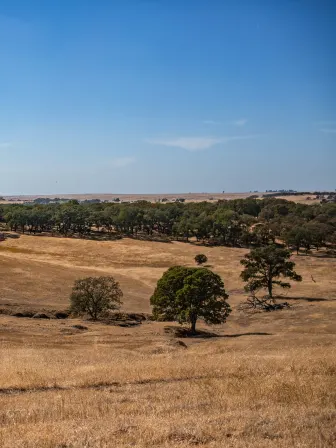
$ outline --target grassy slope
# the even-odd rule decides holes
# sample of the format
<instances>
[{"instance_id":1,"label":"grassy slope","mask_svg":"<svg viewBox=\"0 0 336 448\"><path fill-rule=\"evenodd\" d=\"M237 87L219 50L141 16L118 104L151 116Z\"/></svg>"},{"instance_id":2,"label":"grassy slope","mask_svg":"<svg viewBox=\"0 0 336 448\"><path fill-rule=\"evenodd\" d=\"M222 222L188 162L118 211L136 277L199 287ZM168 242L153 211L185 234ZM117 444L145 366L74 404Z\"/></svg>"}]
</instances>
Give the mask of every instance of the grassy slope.
<instances>
[{"instance_id":1,"label":"grassy slope","mask_svg":"<svg viewBox=\"0 0 336 448\"><path fill-rule=\"evenodd\" d=\"M195 446L210 447L331 447L335 442L336 397L335 392L335 302L336 296L335 259L300 256L295 258L297 270L304 278L303 283L295 285L286 298L295 306L291 311L249 316L238 311L237 305L243 298L243 286L239 279L239 261L246 250L223 248L202 249L214 270L222 275L234 310L227 324L216 329L220 337L210 340L188 339L186 349L164 332L164 324L147 323L135 328L121 328L86 322L87 331L76 330L71 326L79 321L47 321L0 316L0 447L191 447ZM81 276L113 274L118 278L125 293L124 309L130 311L149 311L148 298L158 278L167 267L176 264L190 264L199 248L181 243L164 244L125 240L113 242L98 242L26 236L5 241L0 247L0 307L17 303L23 307L61 308L67 305L67 297L74 279Z\"/></svg>"}]
</instances>

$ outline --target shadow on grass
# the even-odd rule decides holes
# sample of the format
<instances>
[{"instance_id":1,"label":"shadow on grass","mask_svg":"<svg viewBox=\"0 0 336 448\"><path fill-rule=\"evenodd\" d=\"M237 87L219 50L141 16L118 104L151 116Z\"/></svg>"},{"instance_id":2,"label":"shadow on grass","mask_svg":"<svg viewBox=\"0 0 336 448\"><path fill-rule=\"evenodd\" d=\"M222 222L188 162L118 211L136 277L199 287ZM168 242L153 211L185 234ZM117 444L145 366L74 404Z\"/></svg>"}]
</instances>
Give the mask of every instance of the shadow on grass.
<instances>
[{"instance_id":1,"label":"shadow on grass","mask_svg":"<svg viewBox=\"0 0 336 448\"><path fill-rule=\"evenodd\" d=\"M247 332L249 333L245 333L226 335L220 335L217 337L228 338L235 338L245 336L270 336L274 335L272 333L260 332Z\"/></svg>"},{"instance_id":2,"label":"shadow on grass","mask_svg":"<svg viewBox=\"0 0 336 448\"><path fill-rule=\"evenodd\" d=\"M213 338L236 338L246 336L271 336L274 335L270 333L260 332L236 333L238 334L219 334L204 330L197 330L196 333L192 333L190 329L171 326L168 326L164 328L165 333L172 335L179 338L198 338L202 339Z\"/></svg>"},{"instance_id":3,"label":"shadow on grass","mask_svg":"<svg viewBox=\"0 0 336 448\"><path fill-rule=\"evenodd\" d=\"M167 243L169 244L173 242L175 240L173 240L168 237L156 235L155 236L151 235L138 234L136 235L123 235L124 238L129 238L134 240L143 241L154 242Z\"/></svg>"},{"instance_id":4,"label":"shadow on grass","mask_svg":"<svg viewBox=\"0 0 336 448\"><path fill-rule=\"evenodd\" d=\"M305 297L299 297L283 296L285 297L280 296L275 298L284 300L282 299L297 301L301 300L309 302L319 302L332 301L332 299L323 298Z\"/></svg>"},{"instance_id":5,"label":"shadow on grass","mask_svg":"<svg viewBox=\"0 0 336 448\"><path fill-rule=\"evenodd\" d=\"M4 239L18 239L20 238L20 234L13 233L1 232L0 233L2 236L3 234Z\"/></svg>"},{"instance_id":6,"label":"shadow on grass","mask_svg":"<svg viewBox=\"0 0 336 448\"><path fill-rule=\"evenodd\" d=\"M330 249L331 250L323 251L310 251L306 252L304 251L300 251L299 254L295 254L299 257L304 257L302 258L309 257L323 259L331 259L336 258L336 250Z\"/></svg>"},{"instance_id":7,"label":"shadow on grass","mask_svg":"<svg viewBox=\"0 0 336 448\"><path fill-rule=\"evenodd\" d=\"M51 232L31 233L27 232L23 235L34 237L47 237L63 239L89 240L94 241L114 241L123 239L122 235L111 234L105 233L80 234L77 233L75 234L70 233L66 234Z\"/></svg>"},{"instance_id":8,"label":"shadow on grass","mask_svg":"<svg viewBox=\"0 0 336 448\"><path fill-rule=\"evenodd\" d=\"M335 251L333 252L329 252L321 254L317 253L310 255L311 256L315 258L320 258L325 259L336 258L336 253Z\"/></svg>"}]
</instances>

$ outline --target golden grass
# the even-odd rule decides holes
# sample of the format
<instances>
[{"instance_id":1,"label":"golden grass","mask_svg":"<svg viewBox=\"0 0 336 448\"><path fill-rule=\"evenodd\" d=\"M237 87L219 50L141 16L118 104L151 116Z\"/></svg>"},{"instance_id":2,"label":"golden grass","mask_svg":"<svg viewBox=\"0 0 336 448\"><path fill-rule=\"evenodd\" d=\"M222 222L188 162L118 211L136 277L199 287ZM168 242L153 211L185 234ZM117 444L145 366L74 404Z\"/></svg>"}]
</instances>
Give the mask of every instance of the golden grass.
<instances>
[{"instance_id":1,"label":"golden grass","mask_svg":"<svg viewBox=\"0 0 336 448\"><path fill-rule=\"evenodd\" d=\"M148 447L167 446L242 447L247 446L304 447L333 446L336 409L335 348L307 347L287 348L282 354L268 346L264 350L256 339L250 338L247 351L244 345L227 344L225 340L204 342L186 349L166 350L143 353L139 350L113 350L109 347L89 347L71 350L26 348L3 350L1 376L5 390L20 387L21 391L13 395L0 393L0 444L4 447L53 447L57 446L78 447L125 446Z\"/></svg>"},{"instance_id":2,"label":"golden grass","mask_svg":"<svg viewBox=\"0 0 336 448\"><path fill-rule=\"evenodd\" d=\"M86 200L87 199L96 199L112 201L114 198L119 197L122 202L130 202L142 200L153 202L166 198L171 202L177 198L184 198L188 202L213 201L221 200L242 199L248 197L255 193L186 193L170 194L172 193L164 194L115 194L107 193L105 194L76 194L54 195L36 195L6 196L5 199L15 199L12 203L19 203L23 201L31 201L40 197L58 197L68 199ZM0 203L7 203L9 202L3 201ZM261 195L263 193L257 193Z\"/></svg>"},{"instance_id":3,"label":"golden grass","mask_svg":"<svg viewBox=\"0 0 336 448\"><path fill-rule=\"evenodd\" d=\"M334 259L312 256L295 257L298 272L304 276L304 282L295 285L286 298L294 307L288 311L251 315L239 311L238 305L243 298L243 285L239 278L240 267L239 262L246 250L223 248L202 248L214 270L223 276L233 310L227 324L214 328L219 337L212 339L184 339L187 349L164 331L165 323L147 322L136 328L123 328L90 322L83 323L89 329L82 331L72 328L79 320L39 320L0 315L0 448L151 447L231 447L235 448L258 447L333 447L336 442L336 360L335 314L336 284ZM196 246L180 243L151 243L125 239L112 242L100 242L42 237L25 236L2 243L0 254L0 306L9 307L13 305L60 309L68 304L68 295L75 278L87 275L111 274L118 278L125 293L123 309L131 311L149 311L148 300L157 280L165 269L174 264L193 264L193 257L201 250Z\"/></svg>"},{"instance_id":4,"label":"golden grass","mask_svg":"<svg viewBox=\"0 0 336 448\"><path fill-rule=\"evenodd\" d=\"M125 293L124 308L128 311L149 311L149 298L158 279L167 268L175 264L193 265L195 255L201 251L207 255L211 268L223 277L225 285L231 296L231 302L235 303L243 299L243 285L239 277L241 269L240 260L248 251L244 249L228 248L222 247L206 248L184 243L166 243L139 241L128 239L107 242L23 235L16 239L8 239L0 245L0 301L25 303L43 305L47 307L63 307L68 304L69 293L75 279L91 275L112 275L116 277ZM304 276L304 282L294 285L289 295L322 298L336 298L336 278L332 274L336 266L336 260L320 257L294 256L298 272ZM310 278L313 272L315 282Z\"/></svg>"},{"instance_id":5,"label":"golden grass","mask_svg":"<svg viewBox=\"0 0 336 448\"><path fill-rule=\"evenodd\" d=\"M79 200L96 199L112 201L114 198L119 197L122 202L131 202L143 200L151 202L156 202L166 198L170 201L173 201L178 198L184 198L186 202L200 202L204 201L211 202L215 202L219 200L226 200L243 199L256 195L260 199L267 193L261 192L256 193L252 192L248 192L244 193L191 193L169 194L97 194L80 194L52 195L48 196L44 195L27 196L7 196L5 201L0 201L0 204L18 204L33 200L40 197L59 197L67 199L75 199ZM277 196L276 198L310 205L320 203L320 199L315 199L315 195L300 194L300 195ZM12 201L8 203L8 199L12 199Z\"/></svg>"},{"instance_id":6,"label":"golden grass","mask_svg":"<svg viewBox=\"0 0 336 448\"><path fill-rule=\"evenodd\" d=\"M322 201L319 199L315 199L316 196L313 194L311 195L296 195L282 196L278 196L277 199L283 199L288 201L292 201L297 203L310 205L317 204L318 204ZM312 199L307 199L310 197Z\"/></svg>"}]
</instances>

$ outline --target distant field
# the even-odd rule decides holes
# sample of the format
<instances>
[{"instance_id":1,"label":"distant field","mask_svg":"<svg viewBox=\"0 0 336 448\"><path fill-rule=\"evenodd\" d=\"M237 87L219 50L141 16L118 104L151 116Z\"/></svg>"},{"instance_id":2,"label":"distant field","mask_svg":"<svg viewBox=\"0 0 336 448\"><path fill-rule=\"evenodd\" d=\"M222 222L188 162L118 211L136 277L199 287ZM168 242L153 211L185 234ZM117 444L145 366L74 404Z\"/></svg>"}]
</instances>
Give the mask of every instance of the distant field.
<instances>
[{"instance_id":1,"label":"distant field","mask_svg":"<svg viewBox=\"0 0 336 448\"><path fill-rule=\"evenodd\" d=\"M167 194L116 194L109 193L105 194L72 194L56 195L58 194L50 195L39 195L31 196L27 195L11 196L4 196L5 199L16 199L19 201L30 201L39 198L48 197L52 198L56 197L68 199L75 199L79 200L94 199L106 200L110 201L116 198L120 198L121 201L125 202L143 200L154 202L165 198L171 201L178 198L183 198L188 202L194 202L225 199L228 200L232 199L245 198L257 193L191 193ZM258 193L258 194L262 195L264 193Z\"/></svg>"},{"instance_id":2,"label":"distant field","mask_svg":"<svg viewBox=\"0 0 336 448\"><path fill-rule=\"evenodd\" d=\"M278 196L277 199L284 199L290 201L296 202L297 203L301 203L309 205L320 203L320 199L315 199L315 197L314 195L308 196L310 195L292 195L288 196Z\"/></svg>"},{"instance_id":3,"label":"distant field","mask_svg":"<svg viewBox=\"0 0 336 448\"><path fill-rule=\"evenodd\" d=\"M243 285L239 278L240 260L248 250L224 247L202 248L212 269L223 277L233 311L226 324L212 329L219 337L211 339L184 339L185 346L165 331L166 323L146 322L135 328L124 328L74 319L62 320L40 320L0 315L0 448L24 448L136 447L140 448L169 447L243 448L332 447L336 441L336 333L335 329L336 307L336 259L325 257L323 251L307 256L294 256L298 271L305 279L284 295L293 308L287 311L250 315L239 310L239 304L244 298ZM159 277L168 267L176 264L193 265L193 258L201 249L193 244L148 242L125 239L109 242L21 235L18 239L10 238L0 244L0 309L7 310L18 307L50 310L66 308L73 280L90 275L113 275L119 280L125 295L123 311L150 312L149 298ZM77 330L73 324L85 325L87 330Z\"/></svg>"},{"instance_id":4,"label":"distant field","mask_svg":"<svg viewBox=\"0 0 336 448\"><path fill-rule=\"evenodd\" d=\"M253 195L262 198L263 195L268 193L258 192L259 193L250 192L248 193L202 193L158 194L89 194L41 195L30 196L26 195L12 196L3 196L7 201L0 201L0 203L20 203L26 201L31 201L35 199L47 197L52 198L57 197L61 198L82 200L97 199L111 201L115 198L119 198L123 202L132 202L141 200L145 200L151 202L156 202L165 198L169 201L172 201L178 198L184 198L186 202L216 201L221 200L243 199ZM316 200L313 194L310 197L305 194L304 195L278 196L277 198L300 203L310 204L319 203L321 200Z\"/></svg>"}]
</instances>

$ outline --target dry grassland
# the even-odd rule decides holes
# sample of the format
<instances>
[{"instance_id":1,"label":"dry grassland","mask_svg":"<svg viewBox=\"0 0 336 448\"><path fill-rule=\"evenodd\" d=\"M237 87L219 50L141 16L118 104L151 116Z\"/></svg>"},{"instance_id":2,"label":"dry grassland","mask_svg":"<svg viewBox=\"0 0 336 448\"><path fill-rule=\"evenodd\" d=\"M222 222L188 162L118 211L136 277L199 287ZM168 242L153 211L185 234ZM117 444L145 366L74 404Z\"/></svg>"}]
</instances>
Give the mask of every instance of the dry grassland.
<instances>
[{"instance_id":1,"label":"dry grassland","mask_svg":"<svg viewBox=\"0 0 336 448\"><path fill-rule=\"evenodd\" d=\"M48 198L58 197L66 199L76 199L80 201L93 199L97 199L111 201L118 196L121 202L133 202L143 200L151 202L157 202L165 198L169 201L174 201L178 198L184 198L186 202L200 202L204 201L211 202L215 202L219 200L223 200L244 199L254 195L258 196L258 199L262 199L263 195L268 193L258 192L259 193L250 192L248 193L197 193L175 194L129 194L76 194L54 195L40 195L30 196L26 195L18 196L6 196L4 201L0 200L0 204L21 204L42 197ZM315 194L305 195L277 196L276 198L303 204L311 205L320 203L320 199L315 199Z\"/></svg>"},{"instance_id":2,"label":"dry grassland","mask_svg":"<svg viewBox=\"0 0 336 448\"><path fill-rule=\"evenodd\" d=\"M305 204L309 205L318 204L321 202L320 199L316 199L316 197L313 193L312 195L302 195L282 196L278 196L277 199L283 199L288 201L297 202L295 203Z\"/></svg>"},{"instance_id":3,"label":"dry grassland","mask_svg":"<svg viewBox=\"0 0 336 448\"><path fill-rule=\"evenodd\" d=\"M123 202L143 200L154 202L165 198L171 201L177 198L184 198L188 202L211 201L223 199L229 200L234 199L241 199L250 196L255 193L186 193L170 194L172 193L164 194L115 194L109 193L101 194L85 194L43 195L33 195L5 196L5 199L10 199L15 202L26 201L30 201L42 197L42 198L47 197L52 198L57 197L67 199L75 199L79 200L96 199L112 201L113 199L118 197ZM257 193L261 195L263 193Z\"/></svg>"},{"instance_id":4,"label":"dry grassland","mask_svg":"<svg viewBox=\"0 0 336 448\"><path fill-rule=\"evenodd\" d=\"M321 256L295 256L298 272L303 275L305 281L294 286L285 299L294 306L288 311L250 315L240 312L238 306L243 299L243 285L239 278L240 267L239 262L246 250L225 248L202 248L213 270L222 276L234 311L226 324L210 330L217 332L218 337L210 339L184 339L185 346L164 331L167 324L148 322L132 329L75 320L40 320L0 315L0 448L148 447L268 447L333 447L336 442L336 414L335 309L336 291L335 260ZM175 264L192 264L193 258L200 250L197 246L181 243L155 243L125 239L112 242L101 242L45 237L23 236L0 243L0 308L64 309L68 304L68 295L74 279L89 275L113 275L118 279L125 294L123 309L127 311L150 312L148 300L157 280L166 268ZM86 326L88 330L78 330L72 326L79 323Z\"/></svg>"}]
</instances>

